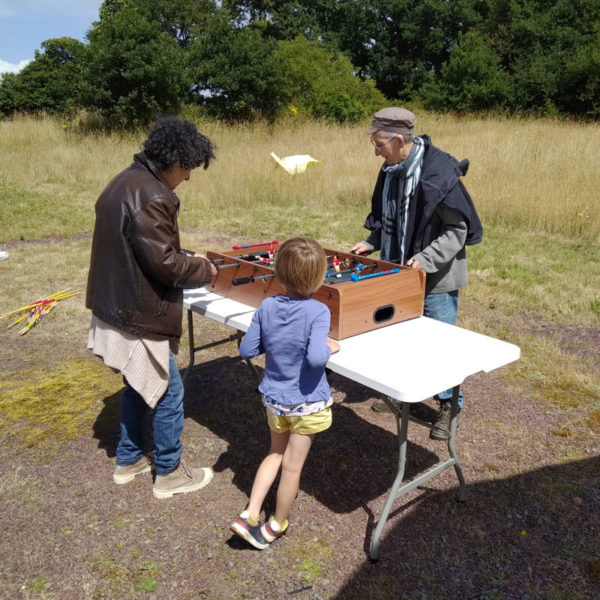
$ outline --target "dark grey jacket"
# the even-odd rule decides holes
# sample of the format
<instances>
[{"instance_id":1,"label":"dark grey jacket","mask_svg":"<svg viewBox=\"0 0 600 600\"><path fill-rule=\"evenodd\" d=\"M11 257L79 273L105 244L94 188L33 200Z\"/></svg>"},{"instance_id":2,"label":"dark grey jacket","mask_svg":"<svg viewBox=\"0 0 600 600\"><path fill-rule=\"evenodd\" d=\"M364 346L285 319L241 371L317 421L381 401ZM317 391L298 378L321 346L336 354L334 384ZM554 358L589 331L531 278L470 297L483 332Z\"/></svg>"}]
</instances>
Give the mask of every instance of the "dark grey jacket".
<instances>
[{"instance_id":1,"label":"dark grey jacket","mask_svg":"<svg viewBox=\"0 0 600 600\"><path fill-rule=\"evenodd\" d=\"M472 201L460 178L468 170L468 160L459 162L452 156L433 145L428 135L422 135L425 145L421 176L410 207L406 238L407 242L405 256L418 260L427 274L426 293L449 292L468 284L465 245L473 245L481 242L483 231L482 226ZM381 245L382 192L386 173L381 169L373 192L371 212L365 222L365 227L372 232L365 242L377 251Z\"/></svg>"}]
</instances>

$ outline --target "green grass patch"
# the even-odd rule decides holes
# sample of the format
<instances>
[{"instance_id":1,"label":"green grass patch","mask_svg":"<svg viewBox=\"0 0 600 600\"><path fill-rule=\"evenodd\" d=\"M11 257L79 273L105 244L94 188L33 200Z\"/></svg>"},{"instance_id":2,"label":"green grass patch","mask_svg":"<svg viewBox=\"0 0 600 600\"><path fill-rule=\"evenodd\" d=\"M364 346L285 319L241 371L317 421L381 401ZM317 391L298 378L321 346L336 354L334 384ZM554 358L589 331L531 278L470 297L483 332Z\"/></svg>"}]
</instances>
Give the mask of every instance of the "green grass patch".
<instances>
[{"instance_id":1,"label":"green grass patch","mask_svg":"<svg viewBox=\"0 0 600 600\"><path fill-rule=\"evenodd\" d=\"M599 324L598 312L600 281L600 253L597 244L584 243L556 235L510 229L486 225L482 244L467 249L471 284L465 291L466 295L484 307L509 315L517 312L528 313L537 313L560 323Z\"/></svg>"},{"instance_id":2,"label":"green grass patch","mask_svg":"<svg viewBox=\"0 0 600 600\"><path fill-rule=\"evenodd\" d=\"M321 575L326 566L330 564L334 554L333 548L327 543L321 540L306 542L300 540L296 540L294 545L289 548L287 554L300 562L299 568L302 585L307 586L312 585Z\"/></svg>"},{"instance_id":3,"label":"green grass patch","mask_svg":"<svg viewBox=\"0 0 600 600\"><path fill-rule=\"evenodd\" d=\"M0 243L11 241L29 241L54 237L62 237L67 238L82 232L92 232L94 223L94 205L89 198L81 198L69 191L59 188L52 190L27 189L16 184L9 184L6 180L0 179L0 195L3 207L0 213Z\"/></svg>"},{"instance_id":4,"label":"green grass patch","mask_svg":"<svg viewBox=\"0 0 600 600\"><path fill-rule=\"evenodd\" d=\"M35 594L41 594L49 581L44 577L37 577L27 582L25 588L26 590Z\"/></svg>"},{"instance_id":5,"label":"green grass patch","mask_svg":"<svg viewBox=\"0 0 600 600\"><path fill-rule=\"evenodd\" d=\"M0 423L0 435L16 438L29 448L70 440L81 434L89 432L90 427L104 407L103 399L114 395L122 386L122 381L97 360L90 357L83 357L53 364L50 372L43 373L34 367L22 370L17 377L0 378L0 405L3 417ZM114 417L118 422L118 415L115 411Z\"/></svg>"}]
</instances>

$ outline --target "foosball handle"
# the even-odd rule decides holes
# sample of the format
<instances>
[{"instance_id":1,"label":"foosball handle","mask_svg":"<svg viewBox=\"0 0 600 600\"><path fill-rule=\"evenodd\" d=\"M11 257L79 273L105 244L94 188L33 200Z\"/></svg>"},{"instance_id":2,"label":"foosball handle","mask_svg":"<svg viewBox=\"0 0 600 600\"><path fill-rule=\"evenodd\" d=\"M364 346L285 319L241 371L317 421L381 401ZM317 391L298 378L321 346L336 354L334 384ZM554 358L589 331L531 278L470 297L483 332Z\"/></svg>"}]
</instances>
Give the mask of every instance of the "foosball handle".
<instances>
[{"instance_id":1,"label":"foosball handle","mask_svg":"<svg viewBox=\"0 0 600 600\"><path fill-rule=\"evenodd\" d=\"M243 285L254 281L254 277L252 276L247 276L249 277L244 277L236 278L232 279L231 283L235 286Z\"/></svg>"},{"instance_id":2,"label":"foosball handle","mask_svg":"<svg viewBox=\"0 0 600 600\"><path fill-rule=\"evenodd\" d=\"M392 268L392 269L380 272L373 273L360 276L353 272L350 279L355 282L376 277L390 274L394 274L400 272L400 269L396 268Z\"/></svg>"}]
</instances>

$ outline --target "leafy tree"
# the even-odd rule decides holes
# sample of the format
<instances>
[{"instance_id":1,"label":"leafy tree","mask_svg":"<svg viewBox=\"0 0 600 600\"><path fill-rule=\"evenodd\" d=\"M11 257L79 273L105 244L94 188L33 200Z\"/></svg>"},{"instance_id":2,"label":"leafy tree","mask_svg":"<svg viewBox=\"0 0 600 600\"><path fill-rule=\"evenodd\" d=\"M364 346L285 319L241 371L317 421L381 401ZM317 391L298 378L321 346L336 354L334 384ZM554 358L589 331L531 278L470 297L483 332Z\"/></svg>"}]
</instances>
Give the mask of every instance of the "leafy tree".
<instances>
[{"instance_id":1,"label":"leafy tree","mask_svg":"<svg viewBox=\"0 0 600 600\"><path fill-rule=\"evenodd\" d=\"M196 30L202 30L217 8L214 0L179 0L175 3L171 0L105 0L100 13L102 18L103 14L109 13L114 14L124 7L129 6L138 10L148 21L158 23L160 30L170 35L181 48L188 48L196 36Z\"/></svg>"},{"instance_id":2,"label":"leafy tree","mask_svg":"<svg viewBox=\"0 0 600 600\"><path fill-rule=\"evenodd\" d=\"M194 76L192 95L194 101L205 106L214 114L226 119L237 120L248 120L260 115L268 119L274 119L288 100L288 95L282 61L274 52L276 44L273 40L263 38L259 29L254 27L236 28L226 11L219 11L208 23L204 30L192 44L188 52L188 65Z\"/></svg>"},{"instance_id":3,"label":"leafy tree","mask_svg":"<svg viewBox=\"0 0 600 600\"><path fill-rule=\"evenodd\" d=\"M86 108L99 111L113 126L130 127L146 124L161 114L176 112L187 90L183 50L177 46L176 40L161 30L158 22L150 21L131 3L126 0L114 0L104 3L100 19L88 33L89 45L89 59L84 72L82 88L82 102Z\"/></svg>"},{"instance_id":4,"label":"leafy tree","mask_svg":"<svg viewBox=\"0 0 600 600\"><path fill-rule=\"evenodd\" d=\"M540 110L546 107L559 112L578 114L597 115L599 82L598 77L598 53L600 29L600 3L596 0L487 0L485 16L478 27L488 44L493 47L500 57L502 65L513 76L515 93L512 107L521 110Z\"/></svg>"},{"instance_id":5,"label":"leafy tree","mask_svg":"<svg viewBox=\"0 0 600 600\"><path fill-rule=\"evenodd\" d=\"M240 19L246 22L265 21L264 32L281 40L290 40L300 35L323 42L327 47L344 52L356 68L359 76L366 79L374 79L378 88L388 97L408 98L415 95L431 71L436 71L447 58L459 32L465 32L480 18L474 8L475 0L373 0L366 2L351 0L307 0L301 3L293 0L278 2L271 0L226 1L227 5L237 12Z\"/></svg>"},{"instance_id":6,"label":"leafy tree","mask_svg":"<svg viewBox=\"0 0 600 600\"><path fill-rule=\"evenodd\" d=\"M448 61L442 65L439 76L432 75L430 81L423 86L421 93L427 107L442 110L477 111L502 108L510 102L513 96L512 81L509 75L502 70L499 57L483 40L477 32L469 32L463 36L459 34L457 46L452 52Z\"/></svg>"},{"instance_id":7,"label":"leafy tree","mask_svg":"<svg viewBox=\"0 0 600 600\"><path fill-rule=\"evenodd\" d=\"M17 77L16 73L7 73L0 75L0 115L5 116L9 116L16 110L15 93L15 88Z\"/></svg>"},{"instance_id":8,"label":"leafy tree","mask_svg":"<svg viewBox=\"0 0 600 600\"><path fill-rule=\"evenodd\" d=\"M596 119L600 118L600 21L597 25L598 32L594 40L582 47L578 48L574 55L566 61L563 80L564 86L564 94L568 97L563 99L561 92L557 94L557 104L561 107L568 107L570 112ZM568 93L572 90L572 94Z\"/></svg>"},{"instance_id":9,"label":"leafy tree","mask_svg":"<svg viewBox=\"0 0 600 600\"><path fill-rule=\"evenodd\" d=\"M325 118L338 122L354 122L385 104L385 97L377 90L372 80L363 81L354 75L354 68L349 59L338 51L332 52L315 41L310 41L300 35L296 40L279 42L277 54L283 61L287 80L287 88L291 103L301 112L319 118Z\"/></svg>"},{"instance_id":10,"label":"leafy tree","mask_svg":"<svg viewBox=\"0 0 600 600\"><path fill-rule=\"evenodd\" d=\"M16 110L28 112L35 111L64 112L77 103L79 83L84 62L87 55L87 47L76 39L65 37L45 40L41 45L42 51L35 51L35 58L18 73L11 77L4 77L0 89L0 110L6 115Z\"/></svg>"}]
</instances>

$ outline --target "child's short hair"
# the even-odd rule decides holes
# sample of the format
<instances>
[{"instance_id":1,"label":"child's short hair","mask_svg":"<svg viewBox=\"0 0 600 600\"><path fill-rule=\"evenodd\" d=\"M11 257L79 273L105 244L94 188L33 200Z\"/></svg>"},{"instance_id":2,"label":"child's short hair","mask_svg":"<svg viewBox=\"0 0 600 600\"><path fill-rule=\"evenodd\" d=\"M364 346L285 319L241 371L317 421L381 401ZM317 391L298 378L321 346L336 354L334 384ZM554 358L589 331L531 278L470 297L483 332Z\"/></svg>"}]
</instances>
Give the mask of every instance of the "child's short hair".
<instances>
[{"instance_id":1,"label":"child's short hair","mask_svg":"<svg viewBox=\"0 0 600 600\"><path fill-rule=\"evenodd\" d=\"M295 237L284 242L276 254L274 269L275 275L286 291L293 291L305 297L309 296L313 293L323 284L327 267L327 261L325 253L320 244L311 238L303 237Z\"/></svg>"}]
</instances>

